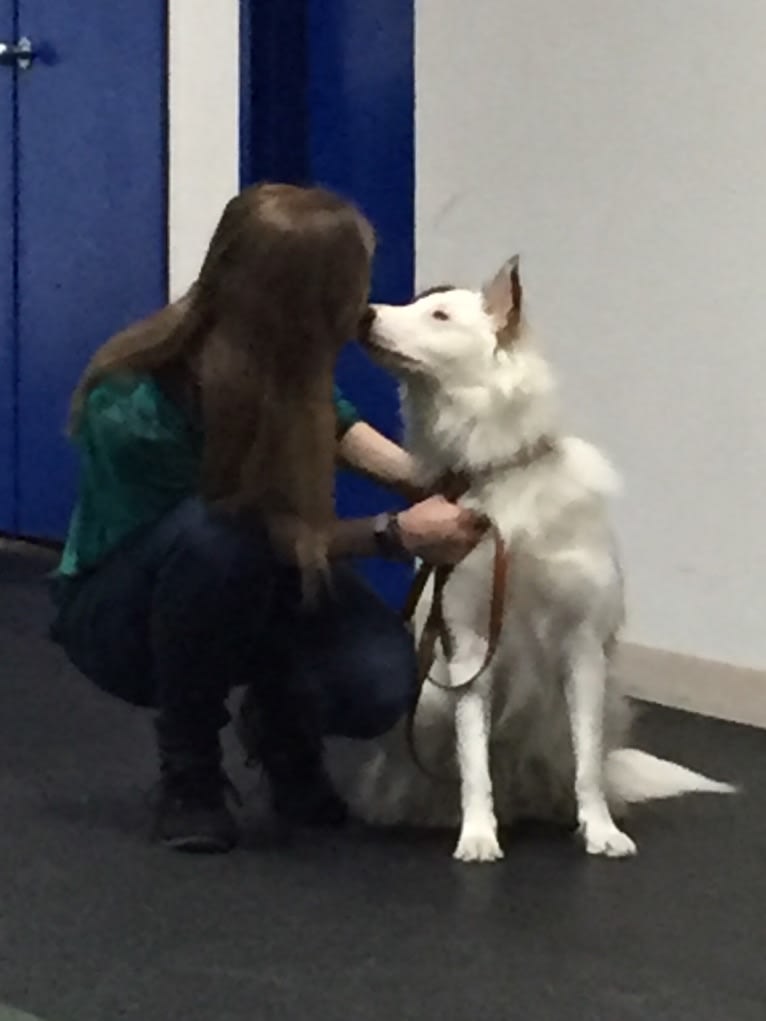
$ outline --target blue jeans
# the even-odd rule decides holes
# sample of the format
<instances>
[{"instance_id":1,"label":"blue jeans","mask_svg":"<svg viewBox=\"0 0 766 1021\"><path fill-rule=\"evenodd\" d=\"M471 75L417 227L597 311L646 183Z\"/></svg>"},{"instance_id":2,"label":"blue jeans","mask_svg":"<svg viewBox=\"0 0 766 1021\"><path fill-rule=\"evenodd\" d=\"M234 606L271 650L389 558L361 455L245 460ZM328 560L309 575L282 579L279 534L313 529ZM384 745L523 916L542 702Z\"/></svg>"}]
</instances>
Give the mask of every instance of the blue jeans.
<instances>
[{"instance_id":1,"label":"blue jeans","mask_svg":"<svg viewBox=\"0 0 766 1021\"><path fill-rule=\"evenodd\" d=\"M416 664L412 640L398 617L344 564L335 567L315 606L303 604L298 571L276 558L263 530L244 526L190 498L81 578L63 582L57 595L58 611L52 634L78 669L103 690L131 704L156 708L160 752L193 761L218 755L218 732L229 719L225 704L232 687L247 684L271 741L284 744L329 735L368 739L386 733L408 709L416 692Z\"/></svg>"}]
</instances>

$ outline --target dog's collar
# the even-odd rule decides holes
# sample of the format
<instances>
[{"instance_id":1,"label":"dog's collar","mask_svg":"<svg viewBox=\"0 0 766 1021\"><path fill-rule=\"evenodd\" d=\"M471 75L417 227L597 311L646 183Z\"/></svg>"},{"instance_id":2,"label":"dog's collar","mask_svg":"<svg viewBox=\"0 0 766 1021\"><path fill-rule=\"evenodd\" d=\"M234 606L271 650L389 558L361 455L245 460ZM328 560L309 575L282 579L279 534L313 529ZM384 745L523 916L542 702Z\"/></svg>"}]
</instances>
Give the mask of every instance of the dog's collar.
<instances>
[{"instance_id":1,"label":"dog's collar","mask_svg":"<svg viewBox=\"0 0 766 1021\"><path fill-rule=\"evenodd\" d=\"M557 441L549 436L543 436L533 443L524 444L508 459L476 468L449 470L441 477L436 486L437 491L450 499L456 499L464 494L476 484L482 484L506 472L526 469L545 457L557 452L559 448Z\"/></svg>"}]
</instances>

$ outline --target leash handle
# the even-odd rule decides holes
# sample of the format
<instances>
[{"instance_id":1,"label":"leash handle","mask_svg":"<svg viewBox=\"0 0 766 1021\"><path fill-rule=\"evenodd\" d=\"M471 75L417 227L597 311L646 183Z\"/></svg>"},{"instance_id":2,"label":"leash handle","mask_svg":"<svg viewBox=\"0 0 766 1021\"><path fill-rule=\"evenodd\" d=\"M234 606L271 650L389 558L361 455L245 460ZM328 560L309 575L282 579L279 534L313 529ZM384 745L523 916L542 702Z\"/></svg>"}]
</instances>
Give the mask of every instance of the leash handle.
<instances>
[{"instance_id":1,"label":"leash handle","mask_svg":"<svg viewBox=\"0 0 766 1021\"><path fill-rule=\"evenodd\" d=\"M457 685L439 684L429 676L435 655L436 642L440 639L447 660L452 658L454 643L443 610L443 592L454 569L452 565L435 567L421 562L406 598L402 613L405 623L411 623L429 579L434 575L434 592L431 606L417 648L417 660L418 676L417 695L407 716L407 740L413 759L422 771L436 780L444 779L432 774L420 759L415 740L415 719L423 688L427 680L445 690L458 691L467 689L486 671L495 656L501 636L509 574L510 553L497 526L489 521L488 525L495 542L487 653L483 662L474 675ZM452 501L458 501L470 488L470 476L465 472L449 471L442 477L436 490Z\"/></svg>"},{"instance_id":2,"label":"leash handle","mask_svg":"<svg viewBox=\"0 0 766 1021\"><path fill-rule=\"evenodd\" d=\"M510 555L505 543L496 526L491 526L494 549L487 650L480 666L470 677L455 684L449 683L443 684L433 678L427 676L423 678L423 684L427 680L444 690L453 691L465 690L475 683L491 664L497 652L501 640L510 564ZM452 659L454 652L454 641L445 618L442 597L449 575L443 579L442 584L435 587L433 607L437 637L441 638L445 656L448 660ZM435 640L430 652L432 664L435 645Z\"/></svg>"},{"instance_id":3,"label":"leash handle","mask_svg":"<svg viewBox=\"0 0 766 1021\"><path fill-rule=\"evenodd\" d=\"M443 595L447 582L455 569L453 565L437 567L424 563L419 568L407 596L402 613L405 622L410 624L431 575L434 575L434 593L430 609L418 645L418 659L420 666L420 685L424 684L433 661L436 641L441 638L446 657L451 660L454 649L454 642L445 618L443 608ZM448 690L460 690L472 684L487 668L497 652L502 631L510 563L510 553L497 527L491 524L490 528L494 542L494 552L487 653L481 666L471 677L457 685L437 685ZM438 683L431 678L432 683Z\"/></svg>"},{"instance_id":4,"label":"leash handle","mask_svg":"<svg viewBox=\"0 0 766 1021\"><path fill-rule=\"evenodd\" d=\"M498 650L502 633L510 565L510 552L497 527L490 525L494 541L494 553L487 651L480 667L473 675L458 684L443 684L429 676L435 656L436 643L440 638L446 659L450 660L454 652L453 638L444 615L443 594L447 583L454 570L454 565L436 567L423 563L418 570L405 602L403 613L405 622L410 623L430 577L434 574L434 591L432 603L417 648L418 684L417 696L407 717L407 740L413 759L421 770L436 780L444 779L432 774L420 759L415 740L415 717L423 688L427 680L441 689L454 692L466 690L488 669Z\"/></svg>"}]
</instances>

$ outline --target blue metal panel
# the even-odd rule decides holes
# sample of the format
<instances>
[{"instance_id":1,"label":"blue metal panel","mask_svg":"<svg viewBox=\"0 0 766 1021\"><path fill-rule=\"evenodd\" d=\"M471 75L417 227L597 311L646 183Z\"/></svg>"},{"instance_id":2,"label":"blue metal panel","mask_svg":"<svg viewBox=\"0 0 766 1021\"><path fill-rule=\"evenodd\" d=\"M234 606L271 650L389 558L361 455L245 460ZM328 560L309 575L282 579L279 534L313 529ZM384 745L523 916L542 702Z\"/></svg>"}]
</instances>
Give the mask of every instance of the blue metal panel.
<instances>
[{"instance_id":1,"label":"blue metal panel","mask_svg":"<svg viewBox=\"0 0 766 1021\"><path fill-rule=\"evenodd\" d=\"M241 61L240 65L241 109L240 153L242 185L265 180L305 184L308 179L308 134L306 98L307 44L306 0L240 0Z\"/></svg>"},{"instance_id":2,"label":"blue metal panel","mask_svg":"<svg viewBox=\"0 0 766 1021\"><path fill-rule=\"evenodd\" d=\"M15 74L11 68L3 66L0 70L0 195L0 318L0 531L12 532L14 528L15 492L15 387L16 363L14 260L14 222L15 216L14 193ZM16 39L12 0L0 0L0 40L10 42Z\"/></svg>"},{"instance_id":3,"label":"blue metal panel","mask_svg":"<svg viewBox=\"0 0 766 1021\"><path fill-rule=\"evenodd\" d=\"M309 62L308 94L310 171L314 178L355 199L375 223L379 238L374 281L374 296L377 300L400 301L412 296L414 277L414 0L308 0L309 19L308 32ZM343 356L338 378L368 420L390 436L399 436L396 393L392 382L353 345ZM339 494L341 514L366 514L390 505L390 499L368 483L344 478ZM399 567L375 563L365 569L371 581L391 602L399 602L410 575Z\"/></svg>"},{"instance_id":4,"label":"blue metal panel","mask_svg":"<svg viewBox=\"0 0 766 1021\"><path fill-rule=\"evenodd\" d=\"M69 395L91 352L114 331L166 301L166 5L158 0L114 0L96 4L83 0L20 0L20 28L43 53L31 70L19 75L19 240L18 529L24 535L57 539L64 533L75 494L75 462L64 433Z\"/></svg>"}]
</instances>

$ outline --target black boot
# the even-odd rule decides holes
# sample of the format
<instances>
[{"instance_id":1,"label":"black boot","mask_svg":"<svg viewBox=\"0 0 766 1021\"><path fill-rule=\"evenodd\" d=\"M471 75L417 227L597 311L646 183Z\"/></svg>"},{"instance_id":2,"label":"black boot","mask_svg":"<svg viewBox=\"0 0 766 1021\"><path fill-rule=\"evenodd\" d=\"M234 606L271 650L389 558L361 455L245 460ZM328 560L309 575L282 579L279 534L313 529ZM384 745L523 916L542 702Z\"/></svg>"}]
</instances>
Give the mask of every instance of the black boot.
<instances>
[{"instance_id":1,"label":"black boot","mask_svg":"<svg viewBox=\"0 0 766 1021\"><path fill-rule=\"evenodd\" d=\"M169 848L192 853L223 853L233 849L239 837L239 829L227 803L229 795L238 795L222 768L220 747L217 743L205 752L191 753L183 750L164 736L162 724L158 722L157 729L160 740L161 775L159 798L156 808L155 837Z\"/></svg>"},{"instance_id":2,"label":"black boot","mask_svg":"<svg viewBox=\"0 0 766 1021\"><path fill-rule=\"evenodd\" d=\"M235 730L249 765L261 764L270 782L272 806L277 816L288 824L312 826L342 826L348 818L348 807L334 788L324 766L321 733L306 701L296 699L289 711L277 713L269 711L269 707L261 704L256 691L251 687L246 690L235 724Z\"/></svg>"},{"instance_id":3,"label":"black boot","mask_svg":"<svg viewBox=\"0 0 766 1021\"><path fill-rule=\"evenodd\" d=\"M155 834L158 840L171 849L193 853L226 853L236 845L239 835L238 825L227 804L227 794L231 785L223 773L167 772L162 776L160 793L156 810Z\"/></svg>"}]
</instances>

